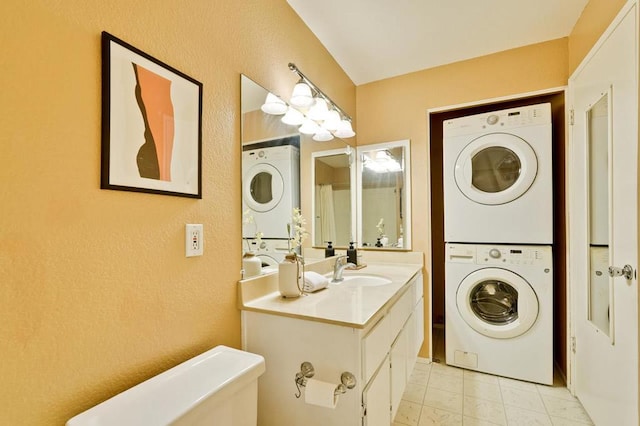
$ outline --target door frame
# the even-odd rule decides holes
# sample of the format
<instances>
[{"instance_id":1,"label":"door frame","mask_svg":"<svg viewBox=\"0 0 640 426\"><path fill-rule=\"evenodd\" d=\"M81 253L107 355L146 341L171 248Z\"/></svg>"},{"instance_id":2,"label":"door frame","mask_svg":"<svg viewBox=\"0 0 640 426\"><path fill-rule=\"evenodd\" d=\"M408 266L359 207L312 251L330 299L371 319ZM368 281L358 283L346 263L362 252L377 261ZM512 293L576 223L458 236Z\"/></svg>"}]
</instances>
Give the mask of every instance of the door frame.
<instances>
[{"instance_id":1,"label":"door frame","mask_svg":"<svg viewBox=\"0 0 640 426\"><path fill-rule=\"evenodd\" d=\"M567 282L568 324L568 342L567 361L568 369L567 386L571 393L575 396L575 369L570 367L575 364L576 353L572 349L572 344L575 333L575 315L573 290L578 284L574 283L571 271L578 267L587 269L590 265L581 265L567 268L566 276ZM572 80L583 71L590 61L611 35L633 7L640 8L637 0L628 0L621 8L618 13L569 77L568 81ZM571 140L570 124L567 128L567 154L566 158L567 178L566 182L567 190L565 200L567 207L567 243L566 250L568 266L571 252L585 249L580 247L571 247L570 230L580 228L576 223L576 216L572 215L572 209L569 198L569 190L572 186L573 181L569 144ZM566 95L566 106L572 104L573 100L567 86ZM571 108L566 107L567 123L571 123ZM640 308L637 317L638 330L640 330ZM635 265L640 265L640 250L638 250L639 255ZM636 25L640 25L640 19L636 14ZM640 142L639 133L636 137L636 143ZM636 61L636 73L640 69ZM640 100L640 88L636 95ZM640 160L637 166L640 170ZM640 393L638 403L640 407ZM638 119L640 122L640 111ZM640 220L640 215L636 220ZM640 377L636 378L640 382Z\"/></svg>"},{"instance_id":2,"label":"door frame","mask_svg":"<svg viewBox=\"0 0 640 426\"><path fill-rule=\"evenodd\" d=\"M433 145L431 127L431 115L467 110L467 109L488 107L487 111L495 109L510 108L515 106L501 106L507 103L525 101L532 99L562 94L565 105L564 146L563 148L566 152L568 141L568 126L566 105L568 93L568 86L564 85L533 91L519 93L462 103L430 108L426 109L427 153L427 160L431 165L430 171L433 167L433 159L431 154ZM425 265L428 269L429 274L433 277L434 262L433 249L433 228L434 222L431 216L434 195L433 191L432 172L431 170L427 177L430 194L425 218L430 225L428 231L428 239L432 242L427 253L425 253ZM425 308L425 325L428 332L429 354L429 359L434 360L433 323L433 279L429 279L426 290L430 296L429 301ZM566 211L563 219L564 239L568 239L567 215ZM565 345L569 349L569 331L567 323ZM570 299L567 295L563 308L568 311ZM563 169L567 170L567 159L565 155L564 161L561 165ZM566 199L566 177L562 184L565 194L564 198ZM569 372L569 359L567 350L566 358L567 366ZM534 100L531 104L547 101ZM563 252L563 258L566 263L567 257ZM554 241L554 249L558 242ZM438 161L442 161L441 155Z\"/></svg>"}]
</instances>

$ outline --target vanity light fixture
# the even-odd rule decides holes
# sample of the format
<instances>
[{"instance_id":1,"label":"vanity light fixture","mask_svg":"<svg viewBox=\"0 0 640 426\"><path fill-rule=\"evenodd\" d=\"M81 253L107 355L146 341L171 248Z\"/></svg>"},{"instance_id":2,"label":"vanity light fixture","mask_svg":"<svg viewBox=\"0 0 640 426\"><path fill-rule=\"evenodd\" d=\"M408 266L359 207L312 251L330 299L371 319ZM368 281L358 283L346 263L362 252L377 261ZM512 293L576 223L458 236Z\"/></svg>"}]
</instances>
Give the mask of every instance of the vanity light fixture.
<instances>
[{"instance_id":1,"label":"vanity light fixture","mask_svg":"<svg viewBox=\"0 0 640 426\"><path fill-rule=\"evenodd\" d=\"M385 150L380 150L375 153L375 158L373 158L369 155L365 154L363 157L364 167L376 173L398 172L402 170L402 167L398 161L393 157L389 151Z\"/></svg>"},{"instance_id":2,"label":"vanity light fixture","mask_svg":"<svg viewBox=\"0 0 640 426\"><path fill-rule=\"evenodd\" d=\"M302 125L298 128L299 132L308 135L314 135L320 131L321 127L313 120L309 118L306 118Z\"/></svg>"},{"instance_id":3,"label":"vanity light fixture","mask_svg":"<svg viewBox=\"0 0 640 426\"><path fill-rule=\"evenodd\" d=\"M275 115L284 115L281 120L284 124L300 126L299 132L304 134L313 135L313 139L317 141L329 141L335 137L344 138L350 138L355 136L351 122L351 117L347 114L301 72L294 63L288 63L289 69L297 74L300 78L293 91L289 104L270 92L261 108L264 113Z\"/></svg>"},{"instance_id":4,"label":"vanity light fixture","mask_svg":"<svg viewBox=\"0 0 640 426\"><path fill-rule=\"evenodd\" d=\"M289 106L286 114L282 117L281 121L286 124L296 126L303 124L305 120L304 114L300 111L293 107Z\"/></svg>"},{"instance_id":5,"label":"vanity light fixture","mask_svg":"<svg viewBox=\"0 0 640 426\"><path fill-rule=\"evenodd\" d=\"M281 99L275 95L269 92L267 95L265 102L261 107L262 111L268 114L275 115L282 115L286 113L288 109L287 104Z\"/></svg>"},{"instance_id":6,"label":"vanity light fixture","mask_svg":"<svg viewBox=\"0 0 640 426\"><path fill-rule=\"evenodd\" d=\"M290 100L291 105L300 108L307 108L312 106L315 101L313 97L311 87L305 83L302 77L294 87Z\"/></svg>"}]
</instances>

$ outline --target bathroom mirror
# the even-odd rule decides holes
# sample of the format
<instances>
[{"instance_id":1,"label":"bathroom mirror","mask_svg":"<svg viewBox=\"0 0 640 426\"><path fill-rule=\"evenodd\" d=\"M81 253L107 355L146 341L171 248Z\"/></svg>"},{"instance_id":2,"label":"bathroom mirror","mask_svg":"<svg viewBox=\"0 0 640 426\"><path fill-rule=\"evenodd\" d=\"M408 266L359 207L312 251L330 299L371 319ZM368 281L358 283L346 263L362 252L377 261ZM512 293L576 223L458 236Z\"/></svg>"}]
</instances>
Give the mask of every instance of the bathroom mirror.
<instances>
[{"instance_id":1,"label":"bathroom mirror","mask_svg":"<svg viewBox=\"0 0 640 426\"><path fill-rule=\"evenodd\" d=\"M360 247L379 249L411 250L411 206L410 165L410 144L409 139L372 145L361 146L357 147L357 179L358 183L357 196L358 225L357 242Z\"/></svg>"},{"instance_id":2,"label":"bathroom mirror","mask_svg":"<svg viewBox=\"0 0 640 426\"><path fill-rule=\"evenodd\" d=\"M586 114L588 154L587 164L588 188L588 224L589 258L590 268L588 294L589 303L588 320L600 331L611 338L613 324L610 317L610 310L613 294L612 281L608 274L609 256L609 210L611 206L609 188L610 188L609 149L611 141L611 117L610 100L611 92L601 94L600 98L587 109Z\"/></svg>"},{"instance_id":3,"label":"bathroom mirror","mask_svg":"<svg viewBox=\"0 0 640 426\"><path fill-rule=\"evenodd\" d=\"M282 123L281 116L266 114L261 109L269 91L245 75L241 75L241 131L242 171L243 251L251 250L263 260L263 266L274 266L283 260L288 248L286 224L290 222L293 208L300 208L310 235L304 245L314 244L312 230L314 221L313 202L315 180L312 174L313 156L316 151L346 150L350 144L338 138L325 142L314 141L311 137L298 133L297 127ZM354 210L349 196L345 205L342 200L334 206L336 216L352 217ZM336 241L348 241L352 234L350 230L353 225L339 222L336 228ZM262 238L256 242L256 233L261 233ZM354 193L356 188L352 185L349 191Z\"/></svg>"},{"instance_id":4,"label":"bathroom mirror","mask_svg":"<svg viewBox=\"0 0 640 426\"><path fill-rule=\"evenodd\" d=\"M356 212L355 208L355 186L356 178L355 167L351 167L355 156L352 147L348 147L339 149L313 152L311 162L313 182L312 208L313 214L313 246L318 247L326 247L329 242L335 247L347 247L355 235Z\"/></svg>"}]
</instances>

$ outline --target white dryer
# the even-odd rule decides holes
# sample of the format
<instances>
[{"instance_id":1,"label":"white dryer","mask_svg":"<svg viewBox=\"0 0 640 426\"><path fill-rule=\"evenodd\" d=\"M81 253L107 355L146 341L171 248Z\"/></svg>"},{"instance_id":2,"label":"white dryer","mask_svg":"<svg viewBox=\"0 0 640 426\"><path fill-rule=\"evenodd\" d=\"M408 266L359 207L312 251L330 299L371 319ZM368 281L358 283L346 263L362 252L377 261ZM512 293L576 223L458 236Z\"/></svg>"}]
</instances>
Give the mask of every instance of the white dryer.
<instances>
[{"instance_id":1,"label":"white dryer","mask_svg":"<svg viewBox=\"0 0 640 426\"><path fill-rule=\"evenodd\" d=\"M552 145L551 106L547 103L446 120L443 126L444 241L451 242L544 244L553 244L552 189Z\"/></svg>"},{"instance_id":2,"label":"white dryer","mask_svg":"<svg viewBox=\"0 0 640 426\"><path fill-rule=\"evenodd\" d=\"M263 238L288 238L287 229L287 224L291 223L293 208L300 208L300 168L299 135L243 146L242 171L242 192L243 212L248 208L253 218L256 226L243 226L243 238L253 238L258 231L263 233Z\"/></svg>"},{"instance_id":3,"label":"white dryer","mask_svg":"<svg viewBox=\"0 0 640 426\"><path fill-rule=\"evenodd\" d=\"M550 385L553 381L553 287L552 250L550 246L521 246L454 244L446 244L445 272L445 332L446 364L507 377Z\"/></svg>"}]
</instances>

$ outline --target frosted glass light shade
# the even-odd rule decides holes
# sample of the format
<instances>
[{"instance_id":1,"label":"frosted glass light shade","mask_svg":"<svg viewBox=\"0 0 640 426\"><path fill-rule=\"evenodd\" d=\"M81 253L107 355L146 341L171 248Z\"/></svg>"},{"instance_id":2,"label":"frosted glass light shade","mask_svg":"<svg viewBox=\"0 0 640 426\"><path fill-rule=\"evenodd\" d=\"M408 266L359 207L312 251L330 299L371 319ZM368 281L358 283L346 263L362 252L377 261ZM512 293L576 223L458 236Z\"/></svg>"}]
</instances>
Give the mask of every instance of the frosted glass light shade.
<instances>
[{"instance_id":1,"label":"frosted glass light shade","mask_svg":"<svg viewBox=\"0 0 640 426\"><path fill-rule=\"evenodd\" d=\"M335 110L330 110L328 113L327 117L324 121L322 125L324 128L331 132L336 131L341 120L339 113Z\"/></svg>"},{"instance_id":2,"label":"frosted glass light shade","mask_svg":"<svg viewBox=\"0 0 640 426\"><path fill-rule=\"evenodd\" d=\"M299 129L299 132L308 135L313 135L320 131L320 127L314 120L307 118Z\"/></svg>"},{"instance_id":3,"label":"frosted glass light shade","mask_svg":"<svg viewBox=\"0 0 640 426\"><path fill-rule=\"evenodd\" d=\"M356 135L352 128L351 123L350 121L346 120L341 120L339 123L335 132L335 136L341 138L350 138Z\"/></svg>"},{"instance_id":4,"label":"frosted glass light shade","mask_svg":"<svg viewBox=\"0 0 640 426\"><path fill-rule=\"evenodd\" d=\"M286 113L288 107L284 101L272 93L268 93L264 103L261 107L262 111L268 114L275 115L281 115Z\"/></svg>"},{"instance_id":5,"label":"frosted glass light shade","mask_svg":"<svg viewBox=\"0 0 640 426\"><path fill-rule=\"evenodd\" d=\"M313 136L313 140L321 142L328 141L332 140L334 137L328 130L321 127L320 127L319 131Z\"/></svg>"},{"instance_id":6,"label":"frosted glass light shade","mask_svg":"<svg viewBox=\"0 0 640 426\"><path fill-rule=\"evenodd\" d=\"M286 124L296 126L300 125L304 122L305 118L303 114L295 108L289 107L286 113L282 118L281 121Z\"/></svg>"},{"instance_id":7,"label":"frosted glass light shade","mask_svg":"<svg viewBox=\"0 0 640 426\"><path fill-rule=\"evenodd\" d=\"M325 120L328 114L328 108L326 100L322 98L316 98L314 103L312 107L308 110L307 116L313 120L317 121L321 121Z\"/></svg>"},{"instance_id":8,"label":"frosted glass light shade","mask_svg":"<svg viewBox=\"0 0 640 426\"><path fill-rule=\"evenodd\" d=\"M290 101L291 105L301 108L305 108L309 107L313 104L314 100L311 92L311 88L305 83L299 81L294 87Z\"/></svg>"}]
</instances>

